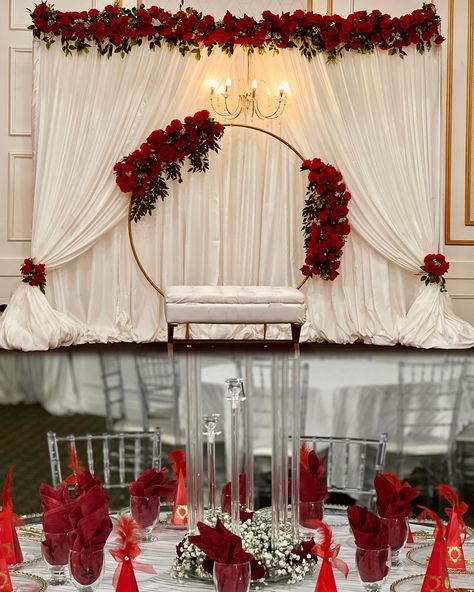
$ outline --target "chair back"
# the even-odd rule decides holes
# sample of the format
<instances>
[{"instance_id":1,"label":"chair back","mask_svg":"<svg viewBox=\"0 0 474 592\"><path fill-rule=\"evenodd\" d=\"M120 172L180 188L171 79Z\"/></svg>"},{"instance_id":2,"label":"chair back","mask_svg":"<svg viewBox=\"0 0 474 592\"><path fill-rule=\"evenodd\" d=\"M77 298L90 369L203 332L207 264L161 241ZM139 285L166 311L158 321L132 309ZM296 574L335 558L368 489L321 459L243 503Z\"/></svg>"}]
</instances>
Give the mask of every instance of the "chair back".
<instances>
[{"instance_id":1,"label":"chair back","mask_svg":"<svg viewBox=\"0 0 474 592\"><path fill-rule=\"evenodd\" d=\"M325 463L325 470L328 489L329 493L342 493L353 496L359 497L364 495L369 496L369 503L375 494L374 483L375 476L384 470L388 437L386 433L381 433L378 439L306 436L301 436L301 445L305 444L310 450L314 450Z\"/></svg>"},{"instance_id":2,"label":"chair back","mask_svg":"<svg viewBox=\"0 0 474 592\"><path fill-rule=\"evenodd\" d=\"M435 438L446 443L446 452L450 451L453 445L459 420L459 413L466 367L466 362L446 359L442 363L404 362L399 362L399 392L397 426L397 442L399 451L402 455L408 439L421 442L425 439L431 441Z\"/></svg>"},{"instance_id":3,"label":"chair back","mask_svg":"<svg viewBox=\"0 0 474 592\"><path fill-rule=\"evenodd\" d=\"M143 425L145 430L152 427L153 419L167 419L178 422L178 411L180 387L179 376L179 362L177 358L170 358L155 354L136 354L135 360L142 402Z\"/></svg>"},{"instance_id":4,"label":"chair back","mask_svg":"<svg viewBox=\"0 0 474 592\"><path fill-rule=\"evenodd\" d=\"M88 434L79 436L71 434L64 436L58 436L53 432L48 432L47 436L53 486L57 485L70 473L69 469L63 470L62 466L67 463L69 447L76 451L79 460L91 473L100 478L104 487L109 489L116 488L125 488L145 470L151 468L161 469L161 442L160 433L158 429L150 432L122 433L105 433L97 435Z\"/></svg>"},{"instance_id":5,"label":"chair back","mask_svg":"<svg viewBox=\"0 0 474 592\"><path fill-rule=\"evenodd\" d=\"M115 420L124 420L126 415L124 391L122 374L119 356L114 354L100 352L99 356L99 360L104 390L106 413L106 426L107 430L112 430Z\"/></svg>"}]
</instances>

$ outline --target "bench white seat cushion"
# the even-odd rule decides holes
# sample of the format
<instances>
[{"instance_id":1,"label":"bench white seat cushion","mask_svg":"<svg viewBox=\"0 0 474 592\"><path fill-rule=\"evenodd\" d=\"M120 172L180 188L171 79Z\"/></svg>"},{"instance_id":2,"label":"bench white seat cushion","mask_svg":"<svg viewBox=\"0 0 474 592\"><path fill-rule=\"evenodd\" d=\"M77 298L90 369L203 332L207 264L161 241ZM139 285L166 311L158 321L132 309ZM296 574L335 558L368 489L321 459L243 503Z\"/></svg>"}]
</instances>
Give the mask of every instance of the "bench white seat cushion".
<instances>
[{"instance_id":1,"label":"bench white seat cushion","mask_svg":"<svg viewBox=\"0 0 474 592\"><path fill-rule=\"evenodd\" d=\"M290 323L302 325L305 320L305 304L303 294L295 288L283 287L253 286L170 286L165 291L165 302L166 318L168 323L227 323L231 324L248 323Z\"/></svg>"}]
</instances>

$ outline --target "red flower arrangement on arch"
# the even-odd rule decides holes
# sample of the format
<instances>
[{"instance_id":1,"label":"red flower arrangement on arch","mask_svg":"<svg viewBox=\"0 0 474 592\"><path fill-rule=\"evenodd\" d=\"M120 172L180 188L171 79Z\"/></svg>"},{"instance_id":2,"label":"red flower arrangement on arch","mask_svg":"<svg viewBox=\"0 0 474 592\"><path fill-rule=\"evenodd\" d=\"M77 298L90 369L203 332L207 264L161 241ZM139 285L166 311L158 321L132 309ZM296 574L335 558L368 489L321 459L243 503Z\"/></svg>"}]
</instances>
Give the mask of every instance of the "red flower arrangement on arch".
<instances>
[{"instance_id":1,"label":"red flower arrangement on arch","mask_svg":"<svg viewBox=\"0 0 474 592\"><path fill-rule=\"evenodd\" d=\"M34 258L25 258L21 267L20 271L23 276L23 282L28 284L32 286L38 286L43 294L45 294L46 280L45 269L45 265L40 263L35 263Z\"/></svg>"},{"instance_id":2,"label":"red flower arrangement on arch","mask_svg":"<svg viewBox=\"0 0 474 592\"><path fill-rule=\"evenodd\" d=\"M340 260L342 256L344 244L350 231L350 226L347 216L349 211L347 206L352 196L347 190L341 173L332 165L323 163L319 158L303 161L301 170L309 170L307 195L303 212L303 230L305 238L305 247L306 253L305 264L301 269L303 275L311 277L316 276L333 281L339 274Z\"/></svg>"},{"instance_id":3,"label":"red flower arrangement on arch","mask_svg":"<svg viewBox=\"0 0 474 592\"><path fill-rule=\"evenodd\" d=\"M330 59L336 59L348 51L367 53L377 48L404 57L406 47L413 45L421 53L444 40L440 33L440 20L433 3L423 3L421 8L400 17L393 17L378 10L354 12L345 18L338 15L323 15L299 9L291 13L285 12L278 15L266 9L259 20L246 15L239 17L227 12L221 21L210 15L205 15L191 8L172 13L156 6L127 9L110 4L101 11L94 9L87 11L59 11L46 2L40 2L31 13L33 23L30 27L35 37L43 40L48 47L59 38L66 54L87 52L94 44L101 55L126 54L147 40L151 50L165 44L170 48L178 48L181 53L193 52L198 59L203 48L209 53L216 47L231 55L237 45L245 46L249 53L259 48L277 52L280 48L297 48L308 60L322 52Z\"/></svg>"},{"instance_id":4,"label":"red flower arrangement on arch","mask_svg":"<svg viewBox=\"0 0 474 592\"><path fill-rule=\"evenodd\" d=\"M206 109L185 118L183 122L175 118L166 128L153 131L139 148L115 164L116 182L124 193L132 192L131 214L130 218L136 222L145 215L154 211L157 198L165 199L168 195L168 179L182 181L181 168L186 157L189 163L189 172L206 171L209 166L209 150L219 152L218 142L224 133L224 126L213 119Z\"/></svg>"},{"instance_id":5,"label":"red flower arrangement on arch","mask_svg":"<svg viewBox=\"0 0 474 592\"><path fill-rule=\"evenodd\" d=\"M439 253L437 254L429 254L424 257L424 264L419 268L423 271L419 272L421 276L420 280L424 282L427 286L431 283L439 284L441 292L446 292L446 282L443 276L449 270L449 262L447 262L445 256Z\"/></svg>"}]
</instances>

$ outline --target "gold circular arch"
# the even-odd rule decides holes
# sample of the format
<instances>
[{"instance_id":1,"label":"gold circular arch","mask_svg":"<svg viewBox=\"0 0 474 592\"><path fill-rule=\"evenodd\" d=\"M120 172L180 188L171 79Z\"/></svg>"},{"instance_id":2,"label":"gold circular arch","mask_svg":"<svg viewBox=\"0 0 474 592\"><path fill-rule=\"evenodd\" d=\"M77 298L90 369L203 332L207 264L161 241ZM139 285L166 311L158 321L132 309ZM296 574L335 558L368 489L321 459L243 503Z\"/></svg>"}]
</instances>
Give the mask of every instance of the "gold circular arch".
<instances>
[{"instance_id":1,"label":"gold circular arch","mask_svg":"<svg viewBox=\"0 0 474 592\"><path fill-rule=\"evenodd\" d=\"M128 214L128 236L133 255L138 266L145 278L156 291L164 298L164 292L153 280L146 271L137 252L133 237L131 215L132 200L130 198ZM249 129L269 135L282 143L295 153L301 161L305 160L304 156L292 145L287 141L273 132L248 124L232 123L224 123L223 127L237 127ZM309 276L306 276L295 288L300 289L306 282Z\"/></svg>"}]
</instances>

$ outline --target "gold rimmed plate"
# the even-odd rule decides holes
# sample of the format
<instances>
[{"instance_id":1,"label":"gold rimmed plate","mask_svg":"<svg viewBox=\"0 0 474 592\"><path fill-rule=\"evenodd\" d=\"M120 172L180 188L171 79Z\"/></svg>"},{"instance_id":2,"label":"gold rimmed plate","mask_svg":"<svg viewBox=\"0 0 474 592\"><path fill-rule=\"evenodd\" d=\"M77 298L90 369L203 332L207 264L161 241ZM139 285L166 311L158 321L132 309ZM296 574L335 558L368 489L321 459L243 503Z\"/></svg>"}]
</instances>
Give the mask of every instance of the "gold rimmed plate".
<instances>
[{"instance_id":1,"label":"gold rimmed plate","mask_svg":"<svg viewBox=\"0 0 474 592\"><path fill-rule=\"evenodd\" d=\"M433 544L427 544L414 547L407 552L407 559L413 563L425 567L428 565L429 559L433 548ZM466 573L470 574L474 574L474 545L467 544L462 547L466 565ZM449 569L450 573L457 571Z\"/></svg>"},{"instance_id":2,"label":"gold rimmed plate","mask_svg":"<svg viewBox=\"0 0 474 592\"><path fill-rule=\"evenodd\" d=\"M390 592L419 592L421 588L425 575L424 573L401 578L392 583L390 587ZM474 592L472 575L468 574L450 573L449 576L451 591L454 592Z\"/></svg>"},{"instance_id":3,"label":"gold rimmed plate","mask_svg":"<svg viewBox=\"0 0 474 592\"><path fill-rule=\"evenodd\" d=\"M15 592L44 592L47 588L47 582L42 578L36 575L25 572L14 571L10 573L10 577L14 591Z\"/></svg>"}]
</instances>

